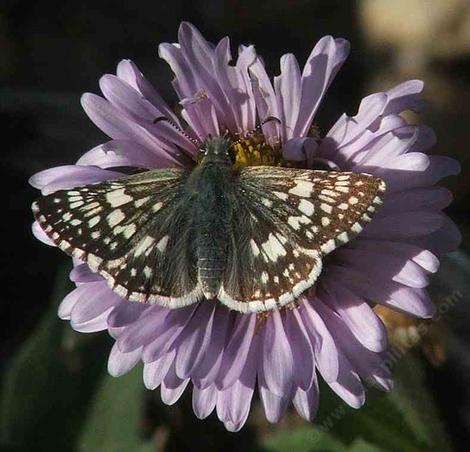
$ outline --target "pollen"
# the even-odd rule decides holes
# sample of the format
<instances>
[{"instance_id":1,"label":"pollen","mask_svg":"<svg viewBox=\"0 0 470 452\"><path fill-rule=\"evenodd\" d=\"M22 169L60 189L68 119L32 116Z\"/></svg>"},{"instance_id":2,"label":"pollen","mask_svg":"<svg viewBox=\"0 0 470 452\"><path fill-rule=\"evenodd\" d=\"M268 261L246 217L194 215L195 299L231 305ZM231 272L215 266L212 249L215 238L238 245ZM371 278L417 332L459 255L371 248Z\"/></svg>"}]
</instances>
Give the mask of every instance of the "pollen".
<instances>
[{"instance_id":1,"label":"pollen","mask_svg":"<svg viewBox=\"0 0 470 452\"><path fill-rule=\"evenodd\" d=\"M238 138L233 146L234 160L235 160L234 167L237 168L245 166L277 166L280 162L281 158L280 150L273 147L265 141L264 137L261 133L257 133L244 137Z\"/></svg>"}]
</instances>

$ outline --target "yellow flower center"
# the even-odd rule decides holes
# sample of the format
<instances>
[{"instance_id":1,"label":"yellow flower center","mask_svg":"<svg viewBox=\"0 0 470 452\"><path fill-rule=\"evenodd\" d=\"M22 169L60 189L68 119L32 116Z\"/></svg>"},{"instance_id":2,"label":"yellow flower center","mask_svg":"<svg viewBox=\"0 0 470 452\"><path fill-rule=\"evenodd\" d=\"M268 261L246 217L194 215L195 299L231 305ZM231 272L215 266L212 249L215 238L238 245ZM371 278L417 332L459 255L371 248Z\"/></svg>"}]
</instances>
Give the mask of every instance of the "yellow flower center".
<instances>
[{"instance_id":1,"label":"yellow flower center","mask_svg":"<svg viewBox=\"0 0 470 452\"><path fill-rule=\"evenodd\" d=\"M234 167L237 168L245 166L276 166L280 164L281 160L281 153L279 148L274 148L266 142L263 134L255 132L247 136L238 138L232 148L234 156Z\"/></svg>"}]
</instances>

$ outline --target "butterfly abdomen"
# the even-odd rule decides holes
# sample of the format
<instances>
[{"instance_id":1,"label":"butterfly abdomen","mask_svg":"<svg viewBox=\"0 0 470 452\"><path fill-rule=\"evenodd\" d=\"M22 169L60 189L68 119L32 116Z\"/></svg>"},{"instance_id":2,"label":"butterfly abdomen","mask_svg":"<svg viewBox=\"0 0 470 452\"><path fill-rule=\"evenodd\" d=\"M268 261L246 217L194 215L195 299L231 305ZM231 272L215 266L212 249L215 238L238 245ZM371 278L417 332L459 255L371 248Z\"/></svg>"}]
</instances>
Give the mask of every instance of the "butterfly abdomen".
<instances>
[{"instance_id":1,"label":"butterfly abdomen","mask_svg":"<svg viewBox=\"0 0 470 452\"><path fill-rule=\"evenodd\" d=\"M231 208L227 193L232 189L232 179L230 167L222 163L210 163L203 166L199 172L197 184L198 188L195 203L195 236L198 281L206 298L211 299L217 297L225 272L227 259L228 239L228 226L230 222Z\"/></svg>"}]
</instances>

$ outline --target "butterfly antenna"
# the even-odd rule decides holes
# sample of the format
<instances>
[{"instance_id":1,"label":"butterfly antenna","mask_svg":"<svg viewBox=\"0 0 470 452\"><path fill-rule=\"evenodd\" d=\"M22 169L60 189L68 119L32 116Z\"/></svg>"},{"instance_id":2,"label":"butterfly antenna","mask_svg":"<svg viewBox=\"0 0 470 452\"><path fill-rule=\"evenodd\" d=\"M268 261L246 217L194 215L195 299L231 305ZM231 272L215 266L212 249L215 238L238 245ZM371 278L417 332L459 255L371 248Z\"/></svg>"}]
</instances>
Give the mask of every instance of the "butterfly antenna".
<instances>
[{"instance_id":1,"label":"butterfly antenna","mask_svg":"<svg viewBox=\"0 0 470 452\"><path fill-rule=\"evenodd\" d=\"M165 121L186 138L197 147L200 147L201 143L199 140L194 138L188 134L183 130L175 123L168 118L163 116L161 116L156 118L151 122L154 124L159 123L157 122Z\"/></svg>"},{"instance_id":2,"label":"butterfly antenna","mask_svg":"<svg viewBox=\"0 0 470 452\"><path fill-rule=\"evenodd\" d=\"M277 117L271 116L269 116L263 120L258 124L257 124L255 128L247 133L247 135L252 135L257 132L261 132L263 126L268 123L274 121L278 122L280 125L281 121Z\"/></svg>"}]
</instances>

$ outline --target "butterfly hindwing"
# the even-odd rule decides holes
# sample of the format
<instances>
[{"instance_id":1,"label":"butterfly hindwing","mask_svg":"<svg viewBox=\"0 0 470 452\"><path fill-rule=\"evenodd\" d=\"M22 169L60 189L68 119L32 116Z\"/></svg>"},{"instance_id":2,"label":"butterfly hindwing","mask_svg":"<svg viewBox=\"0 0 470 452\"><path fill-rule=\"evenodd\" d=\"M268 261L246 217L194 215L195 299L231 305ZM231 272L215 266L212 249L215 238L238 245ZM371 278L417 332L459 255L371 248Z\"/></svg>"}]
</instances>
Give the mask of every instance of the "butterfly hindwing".
<instances>
[{"instance_id":1,"label":"butterfly hindwing","mask_svg":"<svg viewBox=\"0 0 470 452\"><path fill-rule=\"evenodd\" d=\"M322 257L353 238L359 233L381 203L381 196L386 186L381 180L365 174L346 173L266 167L246 167L241 172L238 186L239 192L235 200L236 210L233 222L226 275L219 297L223 303L235 309L247 312L256 312L286 305L314 283L321 271Z\"/></svg>"},{"instance_id":2,"label":"butterfly hindwing","mask_svg":"<svg viewBox=\"0 0 470 452\"><path fill-rule=\"evenodd\" d=\"M179 306L197 301L200 297L197 288L194 251L191 244L192 224L190 206L181 204L186 201L182 192L187 175L186 171L172 169L150 171L121 179L67 190L62 190L41 198L32 207L39 224L48 236L65 252L88 263L91 268L104 276L113 290L121 296L134 301L155 302L166 305Z\"/></svg>"}]
</instances>

